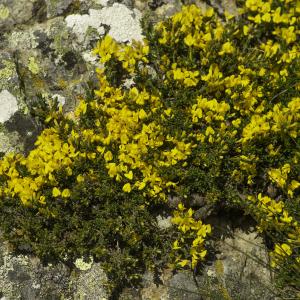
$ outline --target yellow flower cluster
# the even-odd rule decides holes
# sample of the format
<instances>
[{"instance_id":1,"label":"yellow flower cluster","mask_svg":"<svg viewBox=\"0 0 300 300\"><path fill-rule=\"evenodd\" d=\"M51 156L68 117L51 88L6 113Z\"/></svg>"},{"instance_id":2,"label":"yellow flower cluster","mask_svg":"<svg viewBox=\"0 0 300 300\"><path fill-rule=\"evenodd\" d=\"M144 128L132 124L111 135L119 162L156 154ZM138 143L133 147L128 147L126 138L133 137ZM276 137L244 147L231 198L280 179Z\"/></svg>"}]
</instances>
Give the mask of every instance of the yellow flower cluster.
<instances>
[{"instance_id":1,"label":"yellow flower cluster","mask_svg":"<svg viewBox=\"0 0 300 300\"><path fill-rule=\"evenodd\" d=\"M196 86L199 81L199 79L197 78L199 75L199 71L189 71L185 69L180 68L176 68L177 64L175 63L173 64L172 65L172 70L168 72L167 73L167 77L169 78L171 77L176 81L183 83L184 86L189 87Z\"/></svg>"},{"instance_id":2,"label":"yellow flower cluster","mask_svg":"<svg viewBox=\"0 0 300 300\"><path fill-rule=\"evenodd\" d=\"M18 197L23 205L29 206L37 202L45 205L45 197L42 192L43 185L48 184L53 187L53 196L56 197L60 195L59 189L56 186L58 183L55 176L57 171L63 168L65 168L67 176L71 176L73 172L71 168L73 161L78 154L72 145L60 139L58 132L54 127L43 131L35 143L36 148L30 152L27 158L20 154L15 155L11 154L7 154L0 162L0 175L5 176L5 184L1 188L1 192L2 196ZM70 190L65 188L62 192L62 196L66 198L70 196Z\"/></svg>"},{"instance_id":3,"label":"yellow flower cluster","mask_svg":"<svg viewBox=\"0 0 300 300\"><path fill-rule=\"evenodd\" d=\"M98 74L102 74L100 80L103 84L99 90L95 91L99 98L89 103L90 108L99 116L103 115L107 115L107 121L104 128L100 123L96 122L97 128L83 138L88 143L93 143L97 152L101 154L106 162L106 167L110 176L118 181L123 181L123 191L129 193L132 189L141 190L145 189L152 198L158 196L162 199L167 198L162 189L176 184L174 183L165 181L158 174L157 167L162 165L169 166L173 165L179 161L186 159L190 152L191 144L185 144L173 138L172 142L175 146L169 151L157 151L156 158L157 164L146 162L147 155L151 149L159 149L164 143L166 139L163 134L163 129L154 121L149 121L157 111L163 106L158 96L152 95L144 88L141 92L135 87L131 88L127 91L123 91L116 89L109 85L105 75L99 69ZM161 118L171 113L167 110L161 110ZM78 109L77 115L85 114L86 110ZM109 92L103 93L103 87ZM137 106L134 110L132 107L133 104ZM150 103L152 108L146 108ZM113 151L116 147L117 144L117 151ZM84 104L79 104L80 108Z\"/></svg>"},{"instance_id":4,"label":"yellow flower cluster","mask_svg":"<svg viewBox=\"0 0 300 300\"><path fill-rule=\"evenodd\" d=\"M211 226L203 224L201 220L197 221L193 218L193 213L194 213L192 209L186 209L181 202L178 206L178 210L174 212L174 215L172 219L172 223L176 225L181 233L182 231L182 236L179 240L175 240L173 244L173 250L176 254L175 253L176 258L175 262L178 266L183 267L188 266L193 269L195 268L199 261L203 260L207 253L204 246L205 244L205 239L211 232ZM188 246L188 257L184 252Z\"/></svg>"},{"instance_id":5,"label":"yellow flower cluster","mask_svg":"<svg viewBox=\"0 0 300 300\"><path fill-rule=\"evenodd\" d=\"M287 9L286 12L282 11L282 7L277 7L274 9L272 4L276 1L270 0L266 1L260 0L247 0L244 7L254 13L248 17L248 19L258 24L265 23L272 23L279 24L290 25L294 24L297 20L295 16L295 7L291 6L290 5L290 9ZM289 4L294 1L285 0L283 5L289 6ZM297 3L296 12L300 11L299 3Z\"/></svg>"},{"instance_id":6,"label":"yellow flower cluster","mask_svg":"<svg viewBox=\"0 0 300 300\"><path fill-rule=\"evenodd\" d=\"M112 59L113 57L122 63L123 68L129 72L129 73L133 73L135 69L137 61L149 62L146 57L149 52L149 48L145 39L144 44L140 42L133 42L133 46L129 45L123 47L118 44L107 34L104 39L98 42L96 47L93 51L94 54L98 54L100 57L100 62L104 63Z\"/></svg>"},{"instance_id":7,"label":"yellow flower cluster","mask_svg":"<svg viewBox=\"0 0 300 300\"><path fill-rule=\"evenodd\" d=\"M258 231L261 232L271 229L276 230L279 232L285 232L286 242L281 244L275 243L274 250L270 253L271 259L271 264L273 268L279 266L283 259L284 260L286 256L291 256L292 254L296 262L300 263L300 255L297 250L300 244L300 227L298 223L289 213L285 206L284 202L279 200L279 201L274 200L267 196L263 196L260 192L257 197L252 196L248 196L248 200L255 204L255 212L259 223L257 226Z\"/></svg>"},{"instance_id":8,"label":"yellow flower cluster","mask_svg":"<svg viewBox=\"0 0 300 300\"><path fill-rule=\"evenodd\" d=\"M244 127L242 137L240 141L243 143L250 141L258 137L265 136L274 133L281 132L289 135L293 138L297 138L299 131L300 127L299 123L300 119L300 97L294 97L290 102L289 100L287 107L284 107L280 104L275 104L272 110L264 114L254 114L251 118L250 122Z\"/></svg>"},{"instance_id":9,"label":"yellow flower cluster","mask_svg":"<svg viewBox=\"0 0 300 300\"><path fill-rule=\"evenodd\" d=\"M170 187L177 187L177 183L166 181L160 172L160 167L173 167L183 160L182 167L188 166L185 162L193 155L193 151L200 145L207 144L220 145L220 160L228 153L230 139L236 139L234 160L238 162L230 177L238 183L245 183L252 187L260 175L258 171L262 158L257 154L248 153L249 147L256 142L276 136L287 135L295 140L299 136L299 97L291 97L289 101L280 102L281 94L274 95L271 90L277 90L290 76L290 65L300 58L299 46L296 42L299 31L296 25L298 9L289 1L285 1L286 5L283 10L276 2L248 0L240 14L247 16L247 22L233 28L232 34L233 38L228 38L226 26L219 21L213 9L203 12L195 5L183 7L182 11L165 21L158 23L155 27L158 42L164 50L165 46L175 48L171 55L165 50L161 56L156 72L166 74L160 78L165 86L187 89L198 89L206 93L195 93L182 111L189 116L191 132L182 134L164 134L165 129L158 120L167 121L175 118L174 107L166 102L159 91L135 87L125 91L111 87L106 77L98 70L101 87L96 93L100 100L90 103L90 107L99 111L99 116L105 112L109 118L100 140L106 146L99 151L103 154L109 174L123 183L123 191L129 193L134 189L143 190L146 195L166 199L165 191ZM284 210L284 203L259 196L256 208L266 214L268 222L289 225L290 216L288 210ZM110 55L120 61L121 53L126 53L129 61L122 66L132 74L138 73L136 61L146 63L149 49L136 51L137 44L126 48L111 46ZM249 50L245 56L238 41L255 35L262 27L264 22L269 24L272 29L266 40L260 41L257 47ZM282 188L288 178L274 167L270 166L267 173ZM265 152L271 156L280 155L280 147L270 141ZM292 197L299 184L297 178L291 178L288 185L287 195ZM212 49L224 61L211 63ZM236 67L224 66L225 60L232 60ZM249 60L256 58L259 63L249 65ZM131 61L132 53L143 53ZM192 222L192 214L190 209L186 218ZM101 60L107 54L97 50ZM113 43L109 38L102 45ZM156 153L150 157L151 149L155 149ZM264 78L268 78L268 86L263 82ZM181 247L178 240L173 247ZM187 264L188 260L182 260L181 265ZM274 214L281 214L281 217L274 218ZM178 52L184 47L183 54ZM186 56L183 61L180 55ZM272 58L276 62L270 64Z\"/></svg>"}]
</instances>

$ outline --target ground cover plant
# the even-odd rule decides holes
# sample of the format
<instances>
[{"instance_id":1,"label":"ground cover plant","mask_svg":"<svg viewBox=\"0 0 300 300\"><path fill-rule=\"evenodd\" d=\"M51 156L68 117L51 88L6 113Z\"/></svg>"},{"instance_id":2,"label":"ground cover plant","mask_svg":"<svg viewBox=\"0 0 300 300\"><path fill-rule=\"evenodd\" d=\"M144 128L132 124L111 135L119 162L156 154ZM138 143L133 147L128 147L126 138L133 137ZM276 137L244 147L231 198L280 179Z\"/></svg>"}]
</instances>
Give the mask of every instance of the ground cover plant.
<instances>
[{"instance_id":1,"label":"ground cover plant","mask_svg":"<svg viewBox=\"0 0 300 300\"><path fill-rule=\"evenodd\" d=\"M194 5L183 7L179 13L155 25L144 22L145 41L121 45L107 35L95 46L94 54L98 56L104 68L96 68L100 86L81 100L74 113L65 113L55 105L50 105L46 114L41 117L47 125L35 143L35 148L26 155L7 153L0 162L0 226L6 238L17 248L26 248L47 260L60 260L71 264L76 258L93 256L94 260L101 261L115 288L122 282L135 283L146 268L158 269L168 262L173 267L195 269L207 256L207 244L213 227L195 215L196 208L191 208L191 196L197 194L218 209L239 208L256 220L258 232L267 237L270 248L271 267L276 271L278 283L300 289L300 216L300 137L300 44L300 2L288 0L248 0L239 2L239 16L218 15L212 8L204 11ZM163 230L158 228L156 217L162 210L170 212L169 195L180 197L181 202L172 214L173 229Z\"/></svg>"}]
</instances>

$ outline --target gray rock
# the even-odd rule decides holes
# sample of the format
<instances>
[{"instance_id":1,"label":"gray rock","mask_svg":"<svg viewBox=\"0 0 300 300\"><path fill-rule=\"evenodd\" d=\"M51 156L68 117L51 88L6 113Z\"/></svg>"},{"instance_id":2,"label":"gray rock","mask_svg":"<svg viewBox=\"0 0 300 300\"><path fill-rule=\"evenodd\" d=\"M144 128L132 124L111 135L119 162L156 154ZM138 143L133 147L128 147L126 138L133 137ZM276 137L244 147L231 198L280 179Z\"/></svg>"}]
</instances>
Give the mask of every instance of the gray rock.
<instances>
[{"instance_id":1,"label":"gray rock","mask_svg":"<svg viewBox=\"0 0 300 300\"><path fill-rule=\"evenodd\" d=\"M80 8L80 4L78 1L68 0L45 0L45 2L47 9L47 18L51 18L62 15L69 9L72 9L72 5L78 9Z\"/></svg>"},{"instance_id":2,"label":"gray rock","mask_svg":"<svg viewBox=\"0 0 300 300\"><path fill-rule=\"evenodd\" d=\"M12 115L17 111L18 111L18 103L16 97L12 95L9 91L5 90L4 90L0 92L0 123L3 123L9 120Z\"/></svg>"},{"instance_id":3,"label":"gray rock","mask_svg":"<svg viewBox=\"0 0 300 300\"><path fill-rule=\"evenodd\" d=\"M22 152L24 149L24 145L20 142L20 138L19 134L15 131L10 133L5 130L5 128L1 128L0 131L0 153L15 152Z\"/></svg>"},{"instance_id":4,"label":"gray rock","mask_svg":"<svg viewBox=\"0 0 300 300\"><path fill-rule=\"evenodd\" d=\"M9 244L5 243L1 239L0 248L0 295L8 300L22 299L26 300L30 300L34 299L38 300L47 299L61 299L60 296L65 296L65 299L70 299L71 291L69 284L69 272L68 268L61 264L56 266L43 266L42 264L37 258L29 256L12 254L10 251Z\"/></svg>"},{"instance_id":5,"label":"gray rock","mask_svg":"<svg viewBox=\"0 0 300 300\"><path fill-rule=\"evenodd\" d=\"M205 272L211 280L209 280L206 276L205 281L212 281L217 280L219 288L223 293L227 294L233 299L274 299L275 295L275 290L272 286L272 280L270 271L268 268L268 253L263 240L256 232L245 232L239 229L231 231L231 236L220 240L215 247L218 259L211 266L206 268Z\"/></svg>"},{"instance_id":6,"label":"gray rock","mask_svg":"<svg viewBox=\"0 0 300 300\"><path fill-rule=\"evenodd\" d=\"M33 17L33 5L34 1L32 0L2 0L0 4L0 32L4 32L9 31L15 26L19 24L23 24L29 22Z\"/></svg>"},{"instance_id":7,"label":"gray rock","mask_svg":"<svg viewBox=\"0 0 300 300\"><path fill-rule=\"evenodd\" d=\"M201 274L194 276L192 271L186 270L177 271L174 275L169 269L164 269L159 277L159 284L155 283L153 273L145 273L143 280L143 287L137 291L127 289L122 295L121 299L138 299L147 300L154 299L165 300L169 299L176 300L187 299L191 300L240 299L254 300L258 299L267 300L273 300L279 292L273 284L271 274L267 266L268 262L268 253L263 240L255 231L251 232L238 229L226 230L226 237L218 238L213 247L216 253L215 257L208 257L202 268ZM224 228L228 227L226 219L223 223ZM135 297L129 295L136 295Z\"/></svg>"},{"instance_id":8,"label":"gray rock","mask_svg":"<svg viewBox=\"0 0 300 300\"><path fill-rule=\"evenodd\" d=\"M73 281L73 285L75 290L74 294L73 299L92 300L96 299L103 300L108 299L108 293L104 286L107 281L106 275L102 269L100 264L94 263L89 270L81 271L77 278Z\"/></svg>"},{"instance_id":9,"label":"gray rock","mask_svg":"<svg viewBox=\"0 0 300 300\"><path fill-rule=\"evenodd\" d=\"M22 92L20 89L20 81L17 68L17 63L15 59L14 52L9 50L10 49L7 49L3 51L0 51L0 91L2 94L4 90L8 91L3 93L5 93L9 92L11 94L16 98L19 105L23 96Z\"/></svg>"}]
</instances>

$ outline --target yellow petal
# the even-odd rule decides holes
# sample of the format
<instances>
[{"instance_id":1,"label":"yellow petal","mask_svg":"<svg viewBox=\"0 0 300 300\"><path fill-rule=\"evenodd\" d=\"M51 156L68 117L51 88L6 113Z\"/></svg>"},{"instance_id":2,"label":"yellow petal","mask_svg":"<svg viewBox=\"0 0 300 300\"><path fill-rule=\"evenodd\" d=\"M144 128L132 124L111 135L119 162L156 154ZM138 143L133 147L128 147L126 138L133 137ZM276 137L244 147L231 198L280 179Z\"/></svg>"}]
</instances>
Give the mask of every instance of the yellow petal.
<instances>
[{"instance_id":1,"label":"yellow petal","mask_svg":"<svg viewBox=\"0 0 300 300\"><path fill-rule=\"evenodd\" d=\"M54 187L52 191L52 193L53 197L57 197L61 195L61 193L59 189L55 187Z\"/></svg>"},{"instance_id":2,"label":"yellow petal","mask_svg":"<svg viewBox=\"0 0 300 300\"><path fill-rule=\"evenodd\" d=\"M69 189L64 189L62 193L62 197L64 197L65 198L70 197L71 194Z\"/></svg>"},{"instance_id":3,"label":"yellow petal","mask_svg":"<svg viewBox=\"0 0 300 300\"><path fill-rule=\"evenodd\" d=\"M130 183L126 183L123 187L122 189L124 192L128 192L128 194L131 190L131 186Z\"/></svg>"},{"instance_id":4,"label":"yellow petal","mask_svg":"<svg viewBox=\"0 0 300 300\"><path fill-rule=\"evenodd\" d=\"M133 177L133 172L131 171L127 172L129 173L124 174L125 177L131 180Z\"/></svg>"}]
</instances>

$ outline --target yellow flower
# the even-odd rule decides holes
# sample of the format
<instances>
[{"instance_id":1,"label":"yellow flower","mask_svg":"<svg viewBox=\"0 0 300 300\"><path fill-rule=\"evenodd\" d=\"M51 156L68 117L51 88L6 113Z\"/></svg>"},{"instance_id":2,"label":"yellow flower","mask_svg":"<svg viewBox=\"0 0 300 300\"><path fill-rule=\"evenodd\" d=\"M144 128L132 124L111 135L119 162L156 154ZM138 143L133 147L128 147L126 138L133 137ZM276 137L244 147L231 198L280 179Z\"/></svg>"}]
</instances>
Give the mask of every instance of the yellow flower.
<instances>
[{"instance_id":1,"label":"yellow flower","mask_svg":"<svg viewBox=\"0 0 300 300\"><path fill-rule=\"evenodd\" d=\"M243 27L243 32L245 36L248 35L249 31L249 26L245 25Z\"/></svg>"},{"instance_id":2,"label":"yellow flower","mask_svg":"<svg viewBox=\"0 0 300 300\"><path fill-rule=\"evenodd\" d=\"M210 126L209 125L206 129L205 134L206 136L211 135L213 135L215 133L214 129Z\"/></svg>"},{"instance_id":3,"label":"yellow flower","mask_svg":"<svg viewBox=\"0 0 300 300\"><path fill-rule=\"evenodd\" d=\"M40 196L39 201L40 203L44 205L45 203L46 205L45 198L46 200L45 196Z\"/></svg>"},{"instance_id":4,"label":"yellow flower","mask_svg":"<svg viewBox=\"0 0 300 300\"><path fill-rule=\"evenodd\" d=\"M64 189L61 195L63 196L61 197L67 198L71 196L70 190L68 189Z\"/></svg>"},{"instance_id":5,"label":"yellow flower","mask_svg":"<svg viewBox=\"0 0 300 300\"><path fill-rule=\"evenodd\" d=\"M125 192L129 193L131 191L131 187L130 183L126 183L123 187L122 190Z\"/></svg>"},{"instance_id":6,"label":"yellow flower","mask_svg":"<svg viewBox=\"0 0 300 300\"><path fill-rule=\"evenodd\" d=\"M288 195L292 197L293 197L294 193L294 189L295 191L299 186L300 188L300 182L296 181L297 180L292 180L292 181L288 188Z\"/></svg>"},{"instance_id":7,"label":"yellow flower","mask_svg":"<svg viewBox=\"0 0 300 300\"><path fill-rule=\"evenodd\" d=\"M185 210L185 208L183 204L181 203L179 203L178 206L178 210L181 211Z\"/></svg>"},{"instance_id":8,"label":"yellow flower","mask_svg":"<svg viewBox=\"0 0 300 300\"><path fill-rule=\"evenodd\" d=\"M175 241L173 244L173 245L172 249L175 250L181 249L180 245L179 247L179 242L180 241L176 240Z\"/></svg>"},{"instance_id":9,"label":"yellow flower","mask_svg":"<svg viewBox=\"0 0 300 300\"><path fill-rule=\"evenodd\" d=\"M137 182L136 185L137 185L139 190L141 190L145 188L146 184L143 180L142 182Z\"/></svg>"},{"instance_id":10,"label":"yellow flower","mask_svg":"<svg viewBox=\"0 0 300 300\"><path fill-rule=\"evenodd\" d=\"M183 267L189 264L190 262L190 261L186 259L181 261L177 264L182 267Z\"/></svg>"},{"instance_id":11,"label":"yellow flower","mask_svg":"<svg viewBox=\"0 0 300 300\"><path fill-rule=\"evenodd\" d=\"M210 8L206 9L205 14L206 17L212 17L214 14L214 10L211 6Z\"/></svg>"},{"instance_id":12,"label":"yellow flower","mask_svg":"<svg viewBox=\"0 0 300 300\"><path fill-rule=\"evenodd\" d=\"M207 253L207 250L204 250L200 252L199 255L202 260L206 255Z\"/></svg>"},{"instance_id":13,"label":"yellow flower","mask_svg":"<svg viewBox=\"0 0 300 300\"><path fill-rule=\"evenodd\" d=\"M105 153L104 156L105 161L111 161L113 159L113 155L112 155L111 151L109 151Z\"/></svg>"},{"instance_id":14,"label":"yellow flower","mask_svg":"<svg viewBox=\"0 0 300 300\"><path fill-rule=\"evenodd\" d=\"M220 53L219 51L219 55L229 54L234 52L235 49L234 48L232 44L230 43L232 42L227 42L223 44Z\"/></svg>"},{"instance_id":15,"label":"yellow flower","mask_svg":"<svg viewBox=\"0 0 300 300\"><path fill-rule=\"evenodd\" d=\"M192 47L195 43L195 38L190 34L188 34L184 39L185 44L190 47L191 45Z\"/></svg>"},{"instance_id":16,"label":"yellow flower","mask_svg":"<svg viewBox=\"0 0 300 300\"><path fill-rule=\"evenodd\" d=\"M96 148L99 153L103 154L105 150L105 148L103 147L97 146L97 148Z\"/></svg>"},{"instance_id":17,"label":"yellow flower","mask_svg":"<svg viewBox=\"0 0 300 300\"><path fill-rule=\"evenodd\" d=\"M300 182L296 181L297 180L292 180L290 186L288 187L292 190L294 190L300 187Z\"/></svg>"},{"instance_id":18,"label":"yellow flower","mask_svg":"<svg viewBox=\"0 0 300 300\"><path fill-rule=\"evenodd\" d=\"M280 217L280 220L285 223L291 223L293 219L293 218L288 216L288 212L287 211L283 211L283 217Z\"/></svg>"},{"instance_id":19,"label":"yellow flower","mask_svg":"<svg viewBox=\"0 0 300 300\"><path fill-rule=\"evenodd\" d=\"M290 256L292 253L291 247L288 245L284 243L280 245L276 244L275 247L274 252L280 256Z\"/></svg>"},{"instance_id":20,"label":"yellow flower","mask_svg":"<svg viewBox=\"0 0 300 300\"><path fill-rule=\"evenodd\" d=\"M237 120L233 120L232 123L235 128L239 128L239 127L241 123L241 119L235 119Z\"/></svg>"},{"instance_id":21,"label":"yellow flower","mask_svg":"<svg viewBox=\"0 0 300 300\"><path fill-rule=\"evenodd\" d=\"M80 182L84 182L84 177L82 175L78 175L76 179L78 181L76 182L82 183Z\"/></svg>"},{"instance_id":22,"label":"yellow flower","mask_svg":"<svg viewBox=\"0 0 300 300\"><path fill-rule=\"evenodd\" d=\"M133 177L133 172L131 171L127 172L129 173L124 174L125 177L131 180Z\"/></svg>"},{"instance_id":23,"label":"yellow flower","mask_svg":"<svg viewBox=\"0 0 300 300\"><path fill-rule=\"evenodd\" d=\"M268 22L268 24L271 20L271 14L269 13L265 13L262 17L261 19L265 22Z\"/></svg>"},{"instance_id":24,"label":"yellow flower","mask_svg":"<svg viewBox=\"0 0 300 300\"><path fill-rule=\"evenodd\" d=\"M61 195L61 194L60 190L56 187L54 187L52 191L52 193L53 197L57 197Z\"/></svg>"},{"instance_id":25,"label":"yellow flower","mask_svg":"<svg viewBox=\"0 0 300 300\"><path fill-rule=\"evenodd\" d=\"M119 48L118 44L108 35L106 35L104 39L102 41L98 42L96 47L93 51L93 54L99 54L101 62L104 63L110 60L113 54L117 52Z\"/></svg>"},{"instance_id":26,"label":"yellow flower","mask_svg":"<svg viewBox=\"0 0 300 300\"><path fill-rule=\"evenodd\" d=\"M140 118L141 120L147 117L147 113L142 109L138 111L139 120Z\"/></svg>"}]
</instances>

